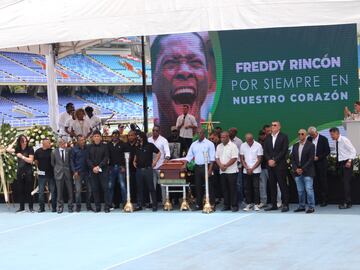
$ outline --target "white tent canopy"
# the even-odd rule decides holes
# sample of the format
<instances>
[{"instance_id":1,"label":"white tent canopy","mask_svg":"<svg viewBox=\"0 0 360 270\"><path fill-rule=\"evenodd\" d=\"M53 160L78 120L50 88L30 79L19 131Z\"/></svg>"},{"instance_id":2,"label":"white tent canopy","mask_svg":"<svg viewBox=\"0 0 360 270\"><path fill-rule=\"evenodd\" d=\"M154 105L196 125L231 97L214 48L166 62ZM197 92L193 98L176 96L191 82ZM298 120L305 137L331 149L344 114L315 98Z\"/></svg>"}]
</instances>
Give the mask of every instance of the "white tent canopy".
<instances>
[{"instance_id":1,"label":"white tent canopy","mask_svg":"<svg viewBox=\"0 0 360 270\"><path fill-rule=\"evenodd\" d=\"M27 51L47 54L48 92L56 91L56 82L54 73L53 46L44 44L57 44L59 58L83 48L99 43L103 39L109 39L118 37L201 31L242 29L294 26L338 24L351 23L360 23L360 0L354 0L130 0L0 0L0 49L10 48L16 51ZM49 92L49 99L51 126L56 129L58 114L57 96Z\"/></svg>"},{"instance_id":2,"label":"white tent canopy","mask_svg":"<svg viewBox=\"0 0 360 270\"><path fill-rule=\"evenodd\" d=\"M0 5L0 48L6 48L31 45L111 38L126 36L145 35L199 31L239 29L260 28L288 26L315 25L353 23L360 23L360 0L354 0L215 0L73 0L1 0Z\"/></svg>"}]
</instances>

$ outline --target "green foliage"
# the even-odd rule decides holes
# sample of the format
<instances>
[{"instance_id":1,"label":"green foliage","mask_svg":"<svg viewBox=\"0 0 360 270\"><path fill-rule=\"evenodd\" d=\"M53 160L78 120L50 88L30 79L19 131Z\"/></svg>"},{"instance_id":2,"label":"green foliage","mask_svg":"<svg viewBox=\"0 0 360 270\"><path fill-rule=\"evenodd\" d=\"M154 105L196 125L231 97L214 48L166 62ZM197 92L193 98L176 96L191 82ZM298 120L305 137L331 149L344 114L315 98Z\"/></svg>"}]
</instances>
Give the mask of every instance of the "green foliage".
<instances>
[{"instance_id":1,"label":"green foliage","mask_svg":"<svg viewBox=\"0 0 360 270\"><path fill-rule=\"evenodd\" d=\"M26 131L25 134L29 140L29 146L33 147L41 144L42 139L47 138L49 138L53 146L55 143L55 135L52 129L48 126L40 126L36 125Z\"/></svg>"},{"instance_id":2,"label":"green foliage","mask_svg":"<svg viewBox=\"0 0 360 270\"><path fill-rule=\"evenodd\" d=\"M3 166L5 178L6 182L11 183L15 180L16 176L16 172L17 164L16 156L13 154L8 153L2 150L1 157L3 161ZM0 147L4 150L4 148L8 147L16 138L17 134L17 129L13 128L8 124L3 123L0 128Z\"/></svg>"}]
</instances>

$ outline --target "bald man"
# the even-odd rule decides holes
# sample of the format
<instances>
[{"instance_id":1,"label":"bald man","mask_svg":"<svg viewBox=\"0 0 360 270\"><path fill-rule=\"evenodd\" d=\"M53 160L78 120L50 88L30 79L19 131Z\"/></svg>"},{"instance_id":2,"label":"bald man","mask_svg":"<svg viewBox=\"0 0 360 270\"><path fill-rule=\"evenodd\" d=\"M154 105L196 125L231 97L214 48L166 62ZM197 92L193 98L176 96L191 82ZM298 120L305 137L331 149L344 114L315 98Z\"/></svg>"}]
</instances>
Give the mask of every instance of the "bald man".
<instances>
[{"instance_id":1,"label":"bald man","mask_svg":"<svg viewBox=\"0 0 360 270\"><path fill-rule=\"evenodd\" d=\"M299 142L294 145L292 151L291 156L292 170L294 175L298 193L299 201L299 207L293 212L300 212L313 213L315 210L315 202L313 184L313 180L315 173L314 161L315 155L315 145L308 141L307 140L307 133L305 129L299 129L298 134ZM308 208L305 210L305 194L307 199Z\"/></svg>"}]
</instances>

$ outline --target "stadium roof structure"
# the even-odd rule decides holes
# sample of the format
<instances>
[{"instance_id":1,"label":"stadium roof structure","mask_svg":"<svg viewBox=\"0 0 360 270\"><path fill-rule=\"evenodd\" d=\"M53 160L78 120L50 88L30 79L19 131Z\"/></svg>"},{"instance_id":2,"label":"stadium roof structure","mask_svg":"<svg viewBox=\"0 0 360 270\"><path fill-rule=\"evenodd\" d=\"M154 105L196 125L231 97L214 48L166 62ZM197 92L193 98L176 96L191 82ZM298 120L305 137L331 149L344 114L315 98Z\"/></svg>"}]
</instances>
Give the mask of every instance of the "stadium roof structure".
<instances>
[{"instance_id":1,"label":"stadium roof structure","mask_svg":"<svg viewBox=\"0 0 360 270\"><path fill-rule=\"evenodd\" d=\"M109 38L200 31L261 28L291 26L360 23L360 1L356 0L224 0L130 0L60 0L1 0L0 5L0 49L4 48L85 40L96 40Z\"/></svg>"},{"instance_id":2,"label":"stadium roof structure","mask_svg":"<svg viewBox=\"0 0 360 270\"><path fill-rule=\"evenodd\" d=\"M94 45L103 39L107 39L130 36L139 36L201 31L263 28L295 26L341 24L350 23L360 23L360 0L208 0L60 0L1 0L0 5L0 49L10 48L16 51L33 51L39 50L46 55L50 122L53 129L57 129L58 109L55 69L55 55L65 56L84 46Z\"/></svg>"}]
</instances>

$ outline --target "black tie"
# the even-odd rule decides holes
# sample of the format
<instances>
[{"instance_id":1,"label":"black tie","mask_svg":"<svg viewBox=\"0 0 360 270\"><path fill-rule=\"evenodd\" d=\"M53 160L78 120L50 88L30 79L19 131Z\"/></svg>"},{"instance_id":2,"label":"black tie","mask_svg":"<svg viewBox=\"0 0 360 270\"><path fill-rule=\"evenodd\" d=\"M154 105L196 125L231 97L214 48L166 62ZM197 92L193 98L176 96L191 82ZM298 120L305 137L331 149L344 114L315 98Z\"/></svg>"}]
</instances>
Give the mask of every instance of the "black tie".
<instances>
[{"instance_id":1,"label":"black tie","mask_svg":"<svg viewBox=\"0 0 360 270\"><path fill-rule=\"evenodd\" d=\"M338 164L339 160L339 156L338 145L338 141L336 141L336 161Z\"/></svg>"},{"instance_id":2,"label":"black tie","mask_svg":"<svg viewBox=\"0 0 360 270\"><path fill-rule=\"evenodd\" d=\"M61 150L61 157L63 162L65 163L64 150Z\"/></svg>"}]
</instances>

